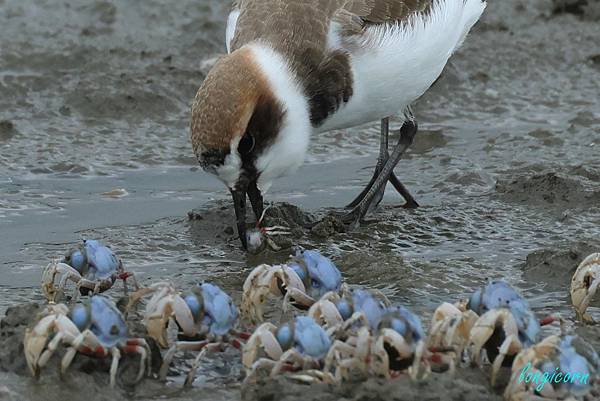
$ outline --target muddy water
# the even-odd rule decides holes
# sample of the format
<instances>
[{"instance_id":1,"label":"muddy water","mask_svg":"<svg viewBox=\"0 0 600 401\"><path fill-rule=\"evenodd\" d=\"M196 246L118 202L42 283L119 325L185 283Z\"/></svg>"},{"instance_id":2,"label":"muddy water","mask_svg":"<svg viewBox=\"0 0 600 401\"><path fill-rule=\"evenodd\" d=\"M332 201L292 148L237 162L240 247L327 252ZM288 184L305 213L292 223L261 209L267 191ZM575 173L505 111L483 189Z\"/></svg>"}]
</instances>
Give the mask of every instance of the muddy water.
<instances>
[{"instance_id":1,"label":"muddy water","mask_svg":"<svg viewBox=\"0 0 600 401\"><path fill-rule=\"evenodd\" d=\"M0 310L29 301L40 302L39 268L81 238L99 238L109 243L144 283L168 277L183 286L205 279L219 283L239 301L241 285L249 268L260 262L283 262L290 251L252 256L242 254L232 233L232 211L222 184L197 169L188 140L189 103L207 71L204 62L223 52L224 22L229 5L216 1L120 1L0 0ZM600 37L600 14L593 8L547 0L491 2L485 16L447 68L442 79L415 107L421 130L410 153L395 170L423 206L413 212L397 208L400 198L390 190L379 210L359 230L322 237L306 232L296 243L318 248L335 260L348 283L378 288L428 318L438 302L465 296L490 278L503 277L524 291L538 314L558 311L592 342L600 345L600 331L579 326L569 305L567 290L570 272L587 253L600 249ZM296 175L277 181L268 200L295 204L305 212L323 215L328 207L342 207L368 182L377 150L378 123L314 137L307 163ZM107 375L72 374L64 384L50 371L36 384L19 368L0 375L0 390L9 399L77 399L83 386L95 389L89 399L240 399L236 354L227 353L210 361L198 376L194 390L179 391L186 363L179 363L167 387L153 382L131 391L106 389ZM499 398L478 372L468 372L457 384L468 400ZM320 393L272 383L257 393L255 388L244 392L246 399L289 391L288 399L320 397ZM455 385L446 380L415 388L401 380L379 395L428 389L433 394L445 394ZM346 399L372 392L369 385L341 390ZM599 303L590 311L600 317ZM196 219L187 219L193 208Z\"/></svg>"}]
</instances>

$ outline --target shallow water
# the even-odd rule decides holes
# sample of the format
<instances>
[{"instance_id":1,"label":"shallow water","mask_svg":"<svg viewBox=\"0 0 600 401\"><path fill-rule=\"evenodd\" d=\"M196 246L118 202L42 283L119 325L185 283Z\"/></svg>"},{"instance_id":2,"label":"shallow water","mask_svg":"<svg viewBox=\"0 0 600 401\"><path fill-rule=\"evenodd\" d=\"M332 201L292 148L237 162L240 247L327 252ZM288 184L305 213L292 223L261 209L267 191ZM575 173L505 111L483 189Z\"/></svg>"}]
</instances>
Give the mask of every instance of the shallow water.
<instances>
[{"instance_id":1,"label":"shallow water","mask_svg":"<svg viewBox=\"0 0 600 401\"><path fill-rule=\"evenodd\" d=\"M287 253L247 256L239 252L237 240L225 231L233 225L232 211L222 184L197 169L188 138L189 105L207 70L201 64L223 51L224 21L229 6L217 1L120 1L0 0L0 234L0 311L26 300L42 301L39 289L40 268L82 238L99 238L112 245L127 266L145 283L168 277L184 287L200 280L214 280L239 300L242 281L251 267L263 262L284 262ZM413 146L396 171L423 206L413 211L395 208L401 199L390 190L381 208L357 231L324 239L302 238L301 245L318 248L335 260L349 284L380 288L394 300L407 304L426 318L441 301L451 301L469 294L489 278L504 277L523 291L539 315L557 311L578 327L567 296L568 278L522 274L527 255L538 249L563 250L583 240L600 248L600 108L600 23L570 15L551 15L551 1L490 3L484 18L449 65L441 81L414 107L421 127ZM288 201L312 212L345 205L368 182L377 152L378 123L314 137L307 163L296 175L276 181L268 201ZM222 398L239 397L239 388L224 385L228 380L208 375L208 368L198 375L197 389L216 388ZM1 384L24 397L37 399L41 396L26 376L2 375ZM133 397L197 398L199 391L177 393L175 383L167 390ZM203 211L204 221L188 221L187 212L194 209ZM78 390L53 388L49 400Z\"/></svg>"}]
</instances>

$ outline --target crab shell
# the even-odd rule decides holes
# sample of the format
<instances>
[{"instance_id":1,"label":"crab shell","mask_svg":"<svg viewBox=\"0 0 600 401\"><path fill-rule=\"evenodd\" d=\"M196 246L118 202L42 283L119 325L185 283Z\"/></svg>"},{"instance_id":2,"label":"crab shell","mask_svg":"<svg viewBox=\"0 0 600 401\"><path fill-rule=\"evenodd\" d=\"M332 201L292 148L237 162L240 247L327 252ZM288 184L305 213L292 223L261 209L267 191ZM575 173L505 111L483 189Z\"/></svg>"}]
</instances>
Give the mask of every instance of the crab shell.
<instances>
[{"instance_id":1,"label":"crab shell","mask_svg":"<svg viewBox=\"0 0 600 401\"><path fill-rule=\"evenodd\" d=\"M475 323L471 331L469 342L469 346L472 363L479 365L481 360L481 350L488 342L496 331L500 329L504 332L504 340L498 349L499 354L494 358L491 379L492 385L495 385L496 376L503 362L506 355L516 355L523 347L519 339L519 332L517 322L509 309L503 308L499 308L490 310L481 316Z\"/></svg>"},{"instance_id":2,"label":"crab shell","mask_svg":"<svg viewBox=\"0 0 600 401\"><path fill-rule=\"evenodd\" d=\"M272 265L262 264L255 268L246 279L243 285L243 292L241 306L242 315L252 323L259 323L263 321L263 306L270 297L276 297L281 296L283 290L287 292L293 292L296 294L306 294L306 289L303 282L295 271L287 265Z\"/></svg>"},{"instance_id":3,"label":"crab shell","mask_svg":"<svg viewBox=\"0 0 600 401\"><path fill-rule=\"evenodd\" d=\"M198 334L198 328L194 320L194 317L188 306L177 290L172 284L164 282L155 284L150 290L157 291L148 302L146 309L144 320L149 336L156 340L160 347L169 348L169 342L167 336L167 329L169 320L173 317L181 329L182 333L186 336L193 337Z\"/></svg>"},{"instance_id":4,"label":"crab shell","mask_svg":"<svg viewBox=\"0 0 600 401\"><path fill-rule=\"evenodd\" d=\"M26 329L23 342L25 355L27 364L32 374L37 377L39 373L39 361L43 351L45 350L49 337L52 333L59 332L66 336L72 340L79 335L80 331L68 317L69 310L67 306L63 304L53 304L46 307L46 309L39 314L38 318L33 326Z\"/></svg>"},{"instance_id":5,"label":"crab shell","mask_svg":"<svg viewBox=\"0 0 600 401\"><path fill-rule=\"evenodd\" d=\"M570 292L572 303L576 311L579 318L586 322L593 322L591 315L586 311L600 284L600 253L595 253L590 255L581 262L572 278Z\"/></svg>"}]
</instances>

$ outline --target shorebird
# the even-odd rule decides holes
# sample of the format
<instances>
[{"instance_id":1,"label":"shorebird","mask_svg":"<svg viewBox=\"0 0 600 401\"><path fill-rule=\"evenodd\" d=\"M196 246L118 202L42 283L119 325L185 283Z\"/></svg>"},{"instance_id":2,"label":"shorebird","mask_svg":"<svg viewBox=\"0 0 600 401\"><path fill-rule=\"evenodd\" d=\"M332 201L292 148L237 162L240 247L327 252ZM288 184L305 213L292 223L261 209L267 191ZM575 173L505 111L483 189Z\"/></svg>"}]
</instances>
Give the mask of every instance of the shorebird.
<instances>
[{"instance_id":1,"label":"shorebird","mask_svg":"<svg viewBox=\"0 0 600 401\"><path fill-rule=\"evenodd\" d=\"M204 170L214 174L229 188L233 199L239 237L243 247L247 249L246 226L246 196L258 221L263 211L263 196L275 179L294 171L303 163L311 135L335 129L342 129L381 119L380 150L373 177L365 189L350 205L342 221L356 226L370 209L381 201L387 181L406 199L405 207L418 207L417 201L392 171L416 135L417 125L410 107L439 77L452 54L461 44L486 7L485 0L237 0L227 20L226 41L227 55L220 59L209 72L197 93L192 106L191 137L194 152ZM390 153L388 148L389 118L397 114L403 116L399 140Z\"/></svg>"}]
</instances>

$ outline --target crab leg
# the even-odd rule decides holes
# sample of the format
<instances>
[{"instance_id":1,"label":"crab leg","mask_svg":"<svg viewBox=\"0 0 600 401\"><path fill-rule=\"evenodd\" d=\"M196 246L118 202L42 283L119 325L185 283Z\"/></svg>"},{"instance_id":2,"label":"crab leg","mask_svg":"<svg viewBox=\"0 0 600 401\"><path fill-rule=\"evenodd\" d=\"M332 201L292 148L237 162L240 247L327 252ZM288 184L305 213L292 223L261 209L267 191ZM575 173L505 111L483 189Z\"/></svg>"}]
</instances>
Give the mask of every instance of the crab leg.
<instances>
[{"instance_id":1,"label":"crab leg","mask_svg":"<svg viewBox=\"0 0 600 401\"><path fill-rule=\"evenodd\" d=\"M587 291L586 295L581 302L578 309L576 307L577 314L585 321L589 323L595 322L594 321L590 314L586 312L590 302L593 298L596 293L598 288L600 285L600 279L595 279L590 286Z\"/></svg>"},{"instance_id":2,"label":"crab leg","mask_svg":"<svg viewBox=\"0 0 600 401\"><path fill-rule=\"evenodd\" d=\"M266 370L267 371L272 371L275 366L276 362L273 360L266 358L260 358L252 364L251 368L247 370L246 376L244 380L245 384L253 382L260 371Z\"/></svg>"},{"instance_id":3,"label":"crab leg","mask_svg":"<svg viewBox=\"0 0 600 401\"><path fill-rule=\"evenodd\" d=\"M121 355L120 350L116 347L114 347L110 349L112 356L112 360L110 370L110 387L114 389L116 382L116 376L119 362Z\"/></svg>"},{"instance_id":4,"label":"crab leg","mask_svg":"<svg viewBox=\"0 0 600 401\"><path fill-rule=\"evenodd\" d=\"M493 362L491 382L491 386L495 386L496 378L499 371L506 356L514 345L514 351L516 350L518 352L522 347L520 342L515 335L509 335L505 340L499 349L499 353Z\"/></svg>"},{"instance_id":5,"label":"crab leg","mask_svg":"<svg viewBox=\"0 0 600 401\"><path fill-rule=\"evenodd\" d=\"M419 377L420 367L426 349L425 342L421 340L417 343L414 355L413 365L409 367L408 371L410 376L413 380L417 380ZM422 377L423 379L429 376L431 372L431 368L428 361L424 362L425 367L425 371Z\"/></svg>"},{"instance_id":6,"label":"crab leg","mask_svg":"<svg viewBox=\"0 0 600 401\"><path fill-rule=\"evenodd\" d=\"M65 374L68 368L71 364L76 354L84 342L88 339L90 344L98 344L95 350L88 350L94 353L103 356L107 354L107 351L104 347L100 346L95 335L89 330L85 330L74 339L71 345L63 357L61 364L61 374Z\"/></svg>"},{"instance_id":7,"label":"crab leg","mask_svg":"<svg viewBox=\"0 0 600 401\"><path fill-rule=\"evenodd\" d=\"M137 345L126 345L123 349L123 353L134 353L140 355L140 367L135 382L139 382L143 377L146 370L146 362L148 362L148 370L150 367L150 354L147 348L147 343L145 346Z\"/></svg>"},{"instance_id":8,"label":"crab leg","mask_svg":"<svg viewBox=\"0 0 600 401\"><path fill-rule=\"evenodd\" d=\"M128 278L132 278L133 283L135 291L139 290L139 286L136 278L134 273L132 272L122 272L117 275L117 278L123 281L123 283L124 293L126 297L128 294L127 280Z\"/></svg>"},{"instance_id":9,"label":"crab leg","mask_svg":"<svg viewBox=\"0 0 600 401\"><path fill-rule=\"evenodd\" d=\"M200 364L201 359L205 356L206 353L211 352L219 351L222 349L223 343L219 342L215 342L217 343L212 343L206 344L199 354L197 356L194 361L190 370L188 373L184 386L188 387L192 385L194 381L196 371Z\"/></svg>"},{"instance_id":10,"label":"crab leg","mask_svg":"<svg viewBox=\"0 0 600 401\"><path fill-rule=\"evenodd\" d=\"M47 345L47 349L43 352L39 359L37 363L38 369L44 367L54 353L65 336L64 333L58 332Z\"/></svg>"},{"instance_id":11,"label":"crab leg","mask_svg":"<svg viewBox=\"0 0 600 401\"><path fill-rule=\"evenodd\" d=\"M205 346L209 344L209 341L179 341L169 348L169 349L163 358L163 362L159 371L159 380L165 380L168 372L168 369L176 352L181 350L198 351L202 350Z\"/></svg>"}]
</instances>

